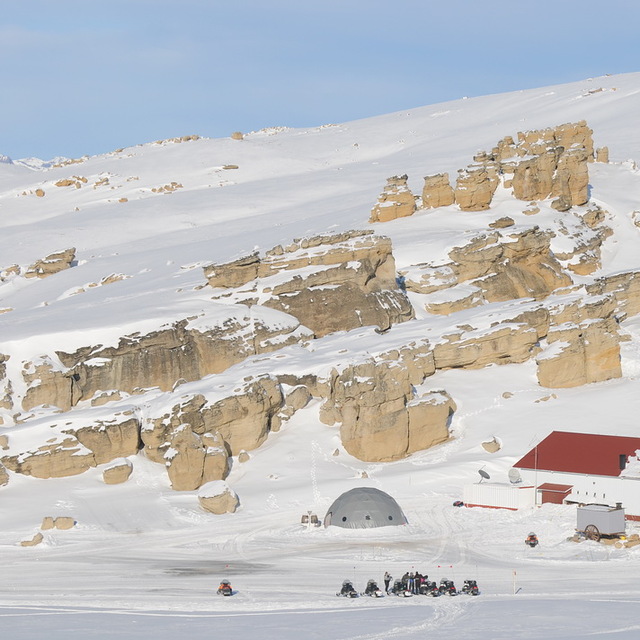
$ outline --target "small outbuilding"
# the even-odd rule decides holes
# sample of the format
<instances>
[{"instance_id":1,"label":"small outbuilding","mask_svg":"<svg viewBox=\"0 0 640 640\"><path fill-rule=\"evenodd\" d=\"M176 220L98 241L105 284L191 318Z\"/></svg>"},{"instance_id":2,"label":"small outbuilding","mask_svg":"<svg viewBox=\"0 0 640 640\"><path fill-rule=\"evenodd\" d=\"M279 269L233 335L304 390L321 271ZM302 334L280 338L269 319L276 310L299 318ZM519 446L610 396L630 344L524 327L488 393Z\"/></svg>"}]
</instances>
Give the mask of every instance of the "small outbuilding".
<instances>
[{"instance_id":1,"label":"small outbuilding","mask_svg":"<svg viewBox=\"0 0 640 640\"><path fill-rule=\"evenodd\" d=\"M375 488L365 487L359 487L348 491L339 496L330 506L324 519L324 527L335 526L356 529L371 528L387 526L395 526L407 524L407 520L402 510L394 498L388 494Z\"/></svg>"}]
</instances>

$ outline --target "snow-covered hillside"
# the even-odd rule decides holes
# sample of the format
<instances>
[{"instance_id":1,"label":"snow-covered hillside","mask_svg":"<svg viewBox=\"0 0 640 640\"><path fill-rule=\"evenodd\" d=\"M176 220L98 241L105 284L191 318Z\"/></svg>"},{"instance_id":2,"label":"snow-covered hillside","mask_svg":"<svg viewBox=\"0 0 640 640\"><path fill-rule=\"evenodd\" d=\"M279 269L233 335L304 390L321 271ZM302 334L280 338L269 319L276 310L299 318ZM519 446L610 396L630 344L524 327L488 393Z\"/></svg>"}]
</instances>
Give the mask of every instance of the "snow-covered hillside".
<instances>
[{"instance_id":1,"label":"snow-covered hillside","mask_svg":"<svg viewBox=\"0 0 640 640\"><path fill-rule=\"evenodd\" d=\"M445 390L456 402L449 441L392 462L363 462L344 451L338 427L320 422L320 399L314 398L242 462L235 455L227 481L241 499L235 514L214 515L200 509L196 491L172 491L164 466L140 454L128 456L134 472L124 484L104 485L101 465L70 477L42 479L9 472L9 482L0 489L0 549L5 578L0 610L6 635L24 638L168 638L185 631L198 638L220 633L233 637L352 639L446 637L472 633L475 638L534 638L633 637L638 629L640 547L620 549L591 542L567 543L575 528L575 506L551 505L516 512L452 508L464 485L478 481L478 468L504 482L513 463L553 430L640 436L640 316L619 317L622 377L572 388L550 389L538 385L535 361L472 369L441 369L425 380L425 390ZM551 251L566 252L568 218L544 202L535 216L527 216L507 188L499 187L489 210L469 213L450 206L370 225L369 214L388 177L407 173L410 190L419 195L425 175L448 172L451 176L506 135L586 120L596 145L609 148L609 163L589 163L590 203L606 210L607 235L596 272L571 275L575 286L592 284L597 278L640 269L640 151L640 73L589 79L578 83L444 103L355 122L300 129L281 127L246 133L243 139L181 139L149 143L75 161L0 160L1 279L0 284L0 350L13 396L23 398L29 389L23 373L25 363L90 347L115 348L123 336L146 335L187 317L202 332L224 325L233 299L213 302L203 269L316 235L366 229L391 239L397 273L409 274L418 265L443 263L451 249L467 242L498 218L511 217L515 234L537 226L552 232ZM469 325L482 332L513 309L510 302L485 304L448 315L432 315L425 310L426 294L408 292L416 317L383 333L365 326L249 358L213 375L179 385L180 393L211 395L235 388L248 376L320 373L424 339L436 343L454 327ZM62 414L56 406L0 404L7 453L46 443L48 433L120 412L144 415L172 405L165 390L149 389L100 406L84 399ZM321 516L340 493L357 486L374 486L396 497L410 524L362 531L302 527L300 517L310 511ZM479 597L339 600L334 594L346 577L360 589L387 570L397 577L415 568L435 580L477 578L482 593ZM72 267L43 279L24 275L40 259L74 247ZM45 530L41 545L19 546L39 532L43 517L72 516L78 523L71 530ZM214 595L219 579L229 578L239 593L225 599ZM539 548L529 550L522 542L531 529L543 540ZM503 445L498 453L489 453L480 445L495 438ZM275 327L283 319L266 314L262 319Z\"/></svg>"}]
</instances>

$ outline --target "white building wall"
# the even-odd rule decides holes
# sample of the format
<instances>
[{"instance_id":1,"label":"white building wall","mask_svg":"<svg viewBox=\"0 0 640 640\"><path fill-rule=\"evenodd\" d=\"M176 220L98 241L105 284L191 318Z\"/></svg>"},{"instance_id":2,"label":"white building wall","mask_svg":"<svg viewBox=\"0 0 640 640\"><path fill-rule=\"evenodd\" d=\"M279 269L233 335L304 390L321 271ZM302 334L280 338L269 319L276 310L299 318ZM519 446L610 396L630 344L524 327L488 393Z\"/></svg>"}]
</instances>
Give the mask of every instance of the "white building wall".
<instances>
[{"instance_id":1,"label":"white building wall","mask_svg":"<svg viewBox=\"0 0 640 640\"><path fill-rule=\"evenodd\" d=\"M634 477L618 477L587 475L546 471L520 469L520 474L523 480L523 484L531 484L539 486L545 483L563 484L573 486L573 491L565 498L571 502L606 504L613 507L620 502L624 508L627 516L632 516L640 518L640 478ZM539 502L542 496L537 496Z\"/></svg>"}]
</instances>

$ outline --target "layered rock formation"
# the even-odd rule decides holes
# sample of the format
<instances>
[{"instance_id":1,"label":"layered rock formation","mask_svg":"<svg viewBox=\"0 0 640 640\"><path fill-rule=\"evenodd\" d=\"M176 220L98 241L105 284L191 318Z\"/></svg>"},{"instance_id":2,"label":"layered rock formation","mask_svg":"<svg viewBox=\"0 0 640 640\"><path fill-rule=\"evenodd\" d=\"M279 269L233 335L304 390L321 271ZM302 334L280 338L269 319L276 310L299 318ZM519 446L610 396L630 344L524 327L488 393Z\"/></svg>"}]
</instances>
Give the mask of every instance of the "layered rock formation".
<instances>
[{"instance_id":1,"label":"layered rock formation","mask_svg":"<svg viewBox=\"0 0 640 640\"><path fill-rule=\"evenodd\" d=\"M444 441L449 437L448 429L451 417L456 407L450 396L445 391L430 391L417 395L414 386L434 372L433 357L427 342L406 349L402 352L393 352L349 366L332 378L330 394L321 410L321 419L328 424L340 423L340 433L343 445L348 452L361 460L374 461L385 461L399 459ZM407 364L414 353L416 357L411 363Z\"/></svg>"},{"instance_id":2,"label":"layered rock formation","mask_svg":"<svg viewBox=\"0 0 640 640\"><path fill-rule=\"evenodd\" d=\"M455 202L455 196L454 191L450 184L448 173L442 173L425 177L422 195L422 209L436 208L444 206L449 206Z\"/></svg>"},{"instance_id":3,"label":"layered rock formation","mask_svg":"<svg viewBox=\"0 0 640 640\"><path fill-rule=\"evenodd\" d=\"M549 346L536 359L538 367L537 372L538 381L542 386L555 388L570 387L617 378L622 375L621 368L619 342L615 320L610 317L603 319L586 321L579 324L568 323L552 328L546 336Z\"/></svg>"},{"instance_id":4,"label":"layered rock formation","mask_svg":"<svg viewBox=\"0 0 640 640\"><path fill-rule=\"evenodd\" d=\"M24 275L28 278L45 278L66 269L70 268L75 258L75 248L69 248L51 254L29 266Z\"/></svg>"},{"instance_id":5,"label":"layered rock formation","mask_svg":"<svg viewBox=\"0 0 640 640\"><path fill-rule=\"evenodd\" d=\"M259 305L282 311L298 319L302 325L311 329L318 338L336 331L347 330L362 326L374 325L384 332L392 325L413 318L413 310L405 294L397 287L395 267L390 240L367 232L355 231L328 236L320 236L297 241L284 248L279 246L270 251L262 259L254 255L222 265L211 265L205 268L205 275L211 287L217 289L216 297L225 297L229 288L239 288L234 294L235 300L250 305Z\"/></svg>"},{"instance_id":6,"label":"layered rock formation","mask_svg":"<svg viewBox=\"0 0 640 640\"><path fill-rule=\"evenodd\" d=\"M456 204L463 211L483 211L490 207L496 188L501 182L505 188L511 188L514 197L519 200L536 201L555 198L551 206L563 212L574 206L583 205L589 200L587 163L594 160L592 132L585 121L544 129L517 133L517 143L510 135L500 140L490 153L480 152L475 155L472 164L458 171L455 189L450 188L448 174L434 174L425 177L421 208L425 209ZM383 192L371 213L370 222L384 222L413 214L416 209L415 199L407 187L407 175L390 177ZM603 149L598 152L598 161L608 162L608 153Z\"/></svg>"},{"instance_id":7,"label":"layered rock formation","mask_svg":"<svg viewBox=\"0 0 640 640\"><path fill-rule=\"evenodd\" d=\"M416 209L415 197L411 192L407 185L408 175L394 176L387 179L387 183L376 204L371 211L370 222L385 222L399 218L412 215Z\"/></svg>"},{"instance_id":8,"label":"layered rock formation","mask_svg":"<svg viewBox=\"0 0 640 640\"><path fill-rule=\"evenodd\" d=\"M140 389L156 387L169 392L179 380L194 381L213 373L218 373L256 353L266 353L312 336L312 332L290 316L284 316L277 325L255 313L251 313L242 305L230 310L228 320L221 326L210 329L190 328L188 320L179 321L175 325L142 335L123 336L115 347L84 347L72 353L57 351L54 358L46 356L26 364L23 374L27 389L21 403L24 411L43 404L56 406L65 411L82 401L101 395L107 390L135 393Z\"/></svg>"},{"instance_id":9,"label":"layered rock formation","mask_svg":"<svg viewBox=\"0 0 640 640\"><path fill-rule=\"evenodd\" d=\"M485 303L528 297L543 299L556 289L569 286L572 282L550 250L550 234L535 227L523 231L504 235L497 231L476 236L467 244L452 249L449 253L450 262L438 265L417 265L408 271L401 271L407 290L425 294L432 294L445 291L446 295L440 294L429 297L425 308L431 313L445 315Z\"/></svg>"},{"instance_id":10,"label":"layered rock formation","mask_svg":"<svg viewBox=\"0 0 640 640\"><path fill-rule=\"evenodd\" d=\"M36 448L28 448L16 454L11 452L1 458L2 463L11 471L40 478L63 477L82 473L90 468L119 458L137 454L141 447L139 421L129 412L113 413L110 418L97 420L91 425L76 427L52 424L53 431L49 432L47 442Z\"/></svg>"},{"instance_id":11,"label":"layered rock formation","mask_svg":"<svg viewBox=\"0 0 640 640\"><path fill-rule=\"evenodd\" d=\"M199 445L205 455L207 449L219 449L232 455L238 455L241 450L253 450L262 444L273 427L279 424L278 412L284 407L282 388L276 380L268 376L263 376L256 379L247 381L240 387L219 399L208 400L203 394L183 394L179 402L158 417L149 419L143 426L141 436L146 456L155 462L165 462L168 448L179 449L171 444L174 435L186 425L195 436L202 436L203 441ZM218 438L213 440L206 439L205 434L215 434ZM217 451L209 451L210 455L218 455ZM203 474L204 457L200 466Z\"/></svg>"}]
</instances>

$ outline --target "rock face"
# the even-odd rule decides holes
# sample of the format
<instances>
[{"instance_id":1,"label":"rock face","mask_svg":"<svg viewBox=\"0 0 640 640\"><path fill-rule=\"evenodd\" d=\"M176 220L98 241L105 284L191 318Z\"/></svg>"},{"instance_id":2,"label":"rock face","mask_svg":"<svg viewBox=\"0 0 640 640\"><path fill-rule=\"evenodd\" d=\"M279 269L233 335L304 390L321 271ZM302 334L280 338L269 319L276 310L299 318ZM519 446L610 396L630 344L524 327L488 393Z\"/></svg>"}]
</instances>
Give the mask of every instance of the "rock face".
<instances>
[{"instance_id":1,"label":"rock face","mask_svg":"<svg viewBox=\"0 0 640 640\"><path fill-rule=\"evenodd\" d=\"M259 313L251 313L243 305L238 305L242 310L241 314L235 314L221 327L203 331L190 329L186 320L171 327L142 336L124 336L117 347L103 348L85 348L72 353L56 352L60 360L67 368L65 372L53 373L54 381L49 382L47 377L36 378L49 385L47 389L34 390L22 406L26 408L45 402L66 409L107 389L116 389L131 393L141 388L159 387L163 391L171 390L178 380L194 381L213 373L219 373L254 353L265 353L310 336L311 332L300 328L300 324L293 318L283 318L278 326L264 322Z\"/></svg>"},{"instance_id":2,"label":"rock face","mask_svg":"<svg viewBox=\"0 0 640 640\"><path fill-rule=\"evenodd\" d=\"M69 268L75 259L75 247L53 253L40 260L28 267L24 275L28 278L44 278Z\"/></svg>"},{"instance_id":3,"label":"rock face","mask_svg":"<svg viewBox=\"0 0 640 640\"><path fill-rule=\"evenodd\" d=\"M8 484L9 480L9 476L7 471L4 465L0 464L0 486L4 486Z\"/></svg>"},{"instance_id":4,"label":"rock face","mask_svg":"<svg viewBox=\"0 0 640 640\"><path fill-rule=\"evenodd\" d=\"M254 306L258 301L257 291L261 290L260 305L281 311L295 317L318 338L336 331L347 330L362 326L373 325L385 330L394 324L413 318L413 310L405 294L397 287L394 261L390 239L358 231L328 236L319 236L294 243L286 248L276 247L262 259L252 256L222 265L211 265L205 269L205 276L212 287L223 290L217 295L226 297L229 287L240 287L235 300Z\"/></svg>"},{"instance_id":5,"label":"rock face","mask_svg":"<svg viewBox=\"0 0 640 640\"><path fill-rule=\"evenodd\" d=\"M448 428L451 416L455 410L455 404L445 391L429 392L415 398L411 381L415 374L399 360L370 360L347 368L333 380L331 396L324 405L322 415L325 423L341 422L340 433L343 445L350 454L364 461L384 461L400 459L410 454L446 440L449 436Z\"/></svg>"},{"instance_id":6,"label":"rock face","mask_svg":"<svg viewBox=\"0 0 640 640\"><path fill-rule=\"evenodd\" d=\"M142 446L140 438L140 425L138 419L129 413L123 414L116 413L110 420L99 420L93 425L76 429L72 433L83 446L92 451L96 465L112 461L116 458L136 455Z\"/></svg>"},{"instance_id":7,"label":"rock face","mask_svg":"<svg viewBox=\"0 0 640 640\"><path fill-rule=\"evenodd\" d=\"M573 387L620 377L621 369L619 342L613 317L600 320L590 320L577 325L569 323L553 328L546 337L550 345L537 359L538 370L537 374L539 383L543 386L553 388L562 388Z\"/></svg>"},{"instance_id":8,"label":"rock face","mask_svg":"<svg viewBox=\"0 0 640 640\"><path fill-rule=\"evenodd\" d=\"M376 204L371 211L370 222L385 222L402 217L410 216L415 212L416 208L415 196L410 191L407 184L408 175L388 177L385 187Z\"/></svg>"},{"instance_id":9,"label":"rock face","mask_svg":"<svg viewBox=\"0 0 640 640\"><path fill-rule=\"evenodd\" d=\"M226 450L232 455L236 455L242 450L253 450L263 443L271 429L274 421L284 402L281 387L276 380L267 375L245 382L243 386L216 401L209 401L202 395L187 395L160 417L150 419L143 427L141 436L146 456L153 461L162 462L166 460L166 452L171 446L172 436L186 425L194 435L203 437L207 434L213 434L215 441L207 440L199 444L204 465L205 447L211 447ZM186 434L187 439L192 445L195 441ZM198 462L202 474L202 465Z\"/></svg>"},{"instance_id":10,"label":"rock face","mask_svg":"<svg viewBox=\"0 0 640 640\"><path fill-rule=\"evenodd\" d=\"M18 455L10 455L2 457L2 462L10 471L39 478L56 478L76 475L82 473L95 465L95 459L93 453L79 443L77 439L71 436L53 438L54 441Z\"/></svg>"},{"instance_id":11,"label":"rock face","mask_svg":"<svg viewBox=\"0 0 640 640\"><path fill-rule=\"evenodd\" d=\"M503 301L527 297L542 299L557 289L571 285L571 279L564 271L550 249L550 235L534 227L521 232L504 235L498 231L477 236L465 245L452 249L449 254L451 262L437 266L419 265L404 273L406 290L427 294L436 294L428 298L426 309L431 313L446 315L484 303Z\"/></svg>"},{"instance_id":12,"label":"rock face","mask_svg":"<svg viewBox=\"0 0 640 640\"><path fill-rule=\"evenodd\" d=\"M73 428L51 424L56 430L49 434L46 443L37 448L25 450L18 453L9 453L1 458L4 465L14 472L41 478L63 477L80 474L97 465L108 462L116 458L136 454L141 447L140 438L140 426L137 419L126 413L114 413L112 417L104 420L96 420L95 424Z\"/></svg>"},{"instance_id":13,"label":"rock face","mask_svg":"<svg viewBox=\"0 0 640 640\"><path fill-rule=\"evenodd\" d=\"M455 195L455 201L462 211L481 211L489 208L497 184L497 180L491 178L491 175L485 166L479 166L459 170L456 182Z\"/></svg>"},{"instance_id":14,"label":"rock face","mask_svg":"<svg viewBox=\"0 0 640 640\"><path fill-rule=\"evenodd\" d=\"M239 505L239 500L237 494L223 481L209 482L201 488L198 493L198 500L202 508L207 511L218 515L228 513L234 513Z\"/></svg>"},{"instance_id":15,"label":"rock face","mask_svg":"<svg viewBox=\"0 0 640 640\"><path fill-rule=\"evenodd\" d=\"M205 454L201 439L194 433L188 425L182 425L173 432L170 442L170 448L165 452L165 457L168 473L172 488L177 491L191 491L201 486Z\"/></svg>"},{"instance_id":16,"label":"rock face","mask_svg":"<svg viewBox=\"0 0 640 640\"><path fill-rule=\"evenodd\" d=\"M422 208L426 209L452 205L455 201L455 196L454 191L450 184L448 173L442 173L428 176L425 176L425 180L422 194Z\"/></svg>"}]
</instances>

